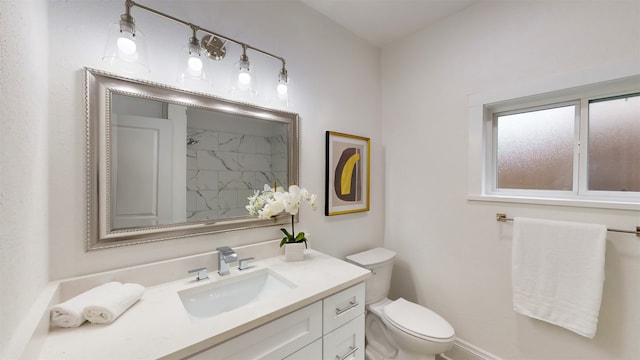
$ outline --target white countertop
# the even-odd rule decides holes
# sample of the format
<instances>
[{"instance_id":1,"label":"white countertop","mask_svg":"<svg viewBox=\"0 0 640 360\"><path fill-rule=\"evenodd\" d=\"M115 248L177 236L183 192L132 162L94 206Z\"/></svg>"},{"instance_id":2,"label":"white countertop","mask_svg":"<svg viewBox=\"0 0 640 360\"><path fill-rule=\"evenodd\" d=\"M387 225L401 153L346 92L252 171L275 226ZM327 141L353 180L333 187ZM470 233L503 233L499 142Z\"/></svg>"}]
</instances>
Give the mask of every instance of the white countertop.
<instances>
[{"instance_id":1,"label":"white countertop","mask_svg":"<svg viewBox=\"0 0 640 360\"><path fill-rule=\"evenodd\" d=\"M210 279L197 282L193 276L145 288L144 297L111 324L103 325L86 322L78 328L51 328L46 336L38 359L116 359L120 360L137 359L179 359L201 351L312 303L366 280L371 273L367 270L313 250L307 249L304 262L285 262L282 255L253 262L251 268L240 272L244 273L269 268L297 286L281 294L203 320L193 321L184 308L177 292L184 289L230 278L238 275L240 271L234 266L229 276L221 277L212 268L209 275Z\"/></svg>"}]
</instances>

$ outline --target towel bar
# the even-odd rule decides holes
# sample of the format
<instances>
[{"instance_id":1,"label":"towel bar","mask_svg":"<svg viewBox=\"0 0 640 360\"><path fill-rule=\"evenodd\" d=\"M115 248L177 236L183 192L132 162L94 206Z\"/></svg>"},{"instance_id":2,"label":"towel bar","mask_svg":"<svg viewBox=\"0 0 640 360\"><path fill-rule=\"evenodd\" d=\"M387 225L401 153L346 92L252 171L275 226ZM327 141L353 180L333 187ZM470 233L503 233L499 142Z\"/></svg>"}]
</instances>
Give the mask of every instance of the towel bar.
<instances>
[{"instance_id":1,"label":"towel bar","mask_svg":"<svg viewBox=\"0 0 640 360\"><path fill-rule=\"evenodd\" d=\"M631 230L627 230L613 229L608 228L607 231L623 233L635 234L636 236L640 237L640 226L636 226L636 230L635 231ZM508 218L506 214L502 213L497 213L496 216L496 221L501 222L513 221L513 218Z\"/></svg>"}]
</instances>

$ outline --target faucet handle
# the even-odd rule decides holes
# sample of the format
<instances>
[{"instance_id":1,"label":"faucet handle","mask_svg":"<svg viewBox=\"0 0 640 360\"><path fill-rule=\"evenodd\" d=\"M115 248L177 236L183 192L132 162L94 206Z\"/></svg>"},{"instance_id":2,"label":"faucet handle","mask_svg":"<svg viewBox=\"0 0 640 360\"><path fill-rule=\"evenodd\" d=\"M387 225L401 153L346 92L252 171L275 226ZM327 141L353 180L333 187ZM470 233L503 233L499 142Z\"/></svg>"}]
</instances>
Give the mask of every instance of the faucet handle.
<instances>
[{"instance_id":1,"label":"faucet handle","mask_svg":"<svg viewBox=\"0 0 640 360\"><path fill-rule=\"evenodd\" d=\"M208 278L207 268L205 266L204 268L200 268L189 270L188 273L196 273L196 279L197 281L209 279Z\"/></svg>"},{"instance_id":2,"label":"faucet handle","mask_svg":"<svg viewBox=\"0 0 640 360\"><path fill-rule=\"evenodd\" d=\"M249 268L249 261L256 259L253 257L247 257L249 258L244 258L239 260L238 270L244 270L248 268Z\"/></svg>"}]
</instances>

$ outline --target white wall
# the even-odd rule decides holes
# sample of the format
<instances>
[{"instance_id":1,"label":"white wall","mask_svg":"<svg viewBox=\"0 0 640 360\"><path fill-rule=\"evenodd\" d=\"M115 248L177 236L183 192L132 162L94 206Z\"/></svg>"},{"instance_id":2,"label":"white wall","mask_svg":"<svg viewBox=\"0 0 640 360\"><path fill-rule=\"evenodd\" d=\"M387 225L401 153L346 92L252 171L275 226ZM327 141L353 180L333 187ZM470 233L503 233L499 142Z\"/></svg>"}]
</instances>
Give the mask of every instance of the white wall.
<instances>
[{"instance_id":1,"label":"white wall","mask_svg":"<svg viewBox=\"0 0 640 360\"><path fill-rule=\"evenodd\" d=\"M560 328L516 314L512 311L510 269L512 224L496 223L494 214L502 212L512 215L602 223L614 228L633 229L640 224L638 212L629 211L467 201L467 149L468 95L558 76L570 72L614 65L620 62L636 61L640 73L640 1L483 1L382 50L381 58L383 139L385 163L385 245L400 252L394 274L393 295L406 297L428 306L450 321L461 339L504 359L540 360L545 359L640 359L640 242L634 235L609 233L607 242L606 279L598 332L592 341Z\"/></svg>"},{"instance_id":2,"label":"white wall","mask_svg":"<svg viewBox=\"0 0 640 360\"><path fill-rule=\"evenodd\" d=\"M0 325L0 359L7 348L9 341L48 279L48 263L47 152L47 39L44 35L47 27L46 1L30 1L0 2L0 108Z\"/></svg>"},{"instance_id":3,"label":"white wall","mask_svg":"<svg viewBox=\"0 0 640 360\"><path fill-rule=\"evenodd\" d=\"M302 209L301 224L295 227L311 233L310 244L313 248L340 257L359 250L382 244L384 203L380 113L379 51L299 2L265 2L153 1L150 6L284 57L291 77L294 106L291 110L300 114L300 179L300 184L324 199L325 131L330 130L371 137L372 172L371 177L372 204L369 212L331 217L324 217L322 206L314 212L307 208ZM109 70L100 61L109 24L116 21L124 10L124 1L84 1L72 0L49 2L49 63L50 117L51 125L50 154L51 168L50 215L51 221L50 244L51 278L55 279L209 251L220 245L234 245L279 238L278 227L211 235L86 253L84 241L84 115L83 66ZM147 37L150 59L151 73L140 78L173 85L175 77L174 61L191 34L187 27L134 8L132 14ZM280 63L265 57L248 53L258 73L263 94L270 78L276 79ZM229 47L226 60L216 66L218 83L213 90L214 94L226 96L227 75L240 53L238 47ZM257 99L258 105L269 106L268 96Z\"/></svg>"}]
</instances>

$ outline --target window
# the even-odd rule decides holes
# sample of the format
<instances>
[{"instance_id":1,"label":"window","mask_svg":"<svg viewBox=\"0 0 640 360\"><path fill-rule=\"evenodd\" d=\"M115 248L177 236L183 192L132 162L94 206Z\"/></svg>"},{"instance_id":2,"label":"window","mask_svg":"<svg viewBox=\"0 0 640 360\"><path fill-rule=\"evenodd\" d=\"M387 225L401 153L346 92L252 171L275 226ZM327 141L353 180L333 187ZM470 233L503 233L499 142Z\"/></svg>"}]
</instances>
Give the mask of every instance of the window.
<instances>
[{"instance_id":1,"label":"window","mask_svg":"<svg viewBox=\"0 0 640 360\"><path fill-rule=\"evenodd\" d=\"M588 164L588 189L603 191L625 191L640 192L640 94L626 96L607 99L590 100L589 105L589 122L588 137L589 141Z\"/></svg>"},{"instance_id":2,"label":"window","mask_svg":"<svg viewBox=\"0 0 640 360\"><path fill-rule=\"evenodd\" d=\"M571 190L573 186L573 171L576 105L570 105L509 113L495 114L494 125L496 133L495 149L496 153L496 189L507 189Z\"/></svg>"},{"instance_id":3,"label":"window","mask_svg":"<svg viewBox=\"0 0 640 360\"><path fill-rule=\"evenodd\" d=\"M483 104L482 110L485 153L482 169L484 177L482 196L609 202L640 204L640 75L630 78L523 97L489 104Z\"/></svg>"}]
</instances>

